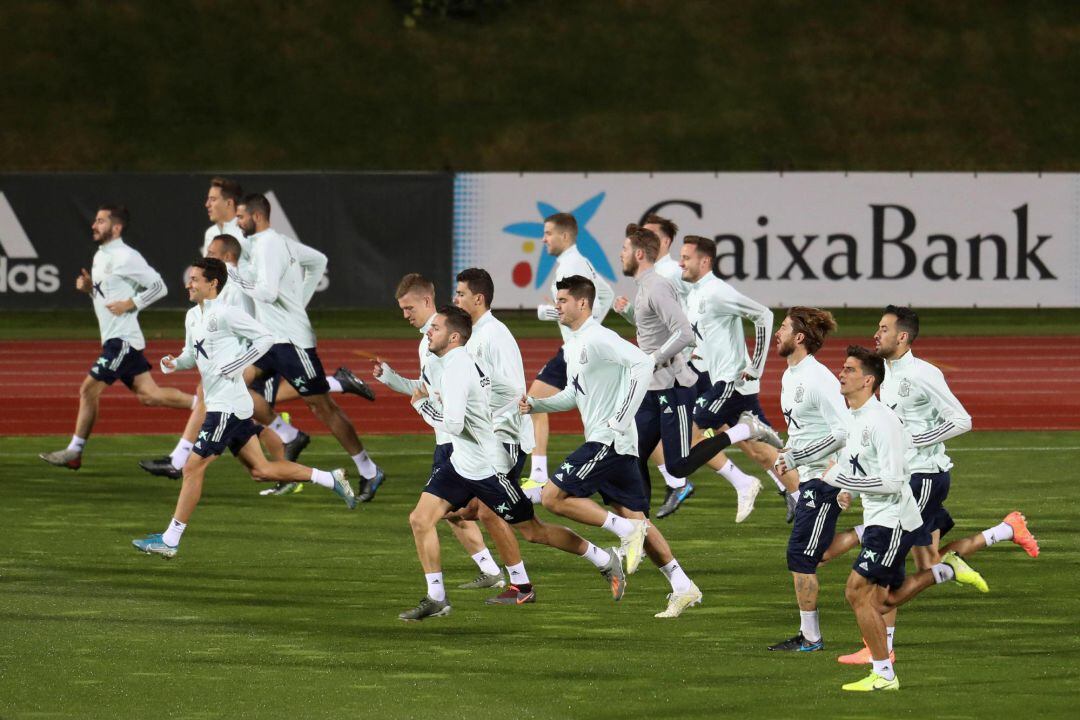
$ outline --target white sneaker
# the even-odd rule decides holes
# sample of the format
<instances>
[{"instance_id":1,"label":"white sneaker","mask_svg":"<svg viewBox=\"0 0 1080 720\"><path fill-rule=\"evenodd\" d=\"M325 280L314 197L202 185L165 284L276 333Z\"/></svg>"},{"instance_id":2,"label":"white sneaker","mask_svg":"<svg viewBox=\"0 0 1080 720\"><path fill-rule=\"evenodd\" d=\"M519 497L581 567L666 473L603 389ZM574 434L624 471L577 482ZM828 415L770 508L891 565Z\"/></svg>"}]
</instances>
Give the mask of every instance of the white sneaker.
<instances>
[{"instance_id":1,"label":"white sneaker","mask_svg":"<svg viewBox=\"0 0 1080 720\"><path fill-rule=\"evenodd\" d=\"M741 413L738 419L738 423L747 425L750 430L750 439L759 441L769 445L779 450L784 448L784 444L777 432L754 414L748 411Z\"/></svg>"},{"instance_id":2,"label":"white sneaker","mask_svg":"<svg viewBox=\"0 0 1080 720\"><path fill-rule=\"evenodd\" d=\"M700 604L703 598L703 594L695 584L691 583L690 589L681 593L671 593L667 596L668 600L668 604L665 610L654 615L657 618L672 618L679 617L684 610L689 607Z\"/></svg>"},{"instance_id":3,"label":"white sneaker","mask_svg":"<svg viewBox=\"0 0 1080 720\"><path fill-rule=\"evenodd\" d=\"M735 522L740 523L747 519L754 510L755 501L757 496L762 489L762 484L758 479L754 478L752 485L744 491L737 492L737 512Z\"/></svg>"},{"instance_id":4,"label":"white sneaker","mask_svg":"<svg viewBox=\"0 0 1080 720\"><path fill-rule=\"evenodd\" d=\"M648 520L629 520L634 526L634 530L620 541L620 554L626 559L626 574L632 574L636 572L643 558L644 552L643 547L648 527Z\"/></svg>"}]
</instances>

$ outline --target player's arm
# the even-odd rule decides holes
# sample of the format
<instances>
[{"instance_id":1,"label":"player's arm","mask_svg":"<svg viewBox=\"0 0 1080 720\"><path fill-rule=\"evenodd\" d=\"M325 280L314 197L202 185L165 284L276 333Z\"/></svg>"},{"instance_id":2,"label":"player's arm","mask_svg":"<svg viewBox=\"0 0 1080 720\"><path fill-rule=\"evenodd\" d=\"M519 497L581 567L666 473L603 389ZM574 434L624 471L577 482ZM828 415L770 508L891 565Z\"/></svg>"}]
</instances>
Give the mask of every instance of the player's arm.
<instances>
[{"instance_id":1,"label":"player's arm","mask_svg":"<svg viewBox=\"0 0 1080 720\"><path fill-rule=\"evenodd\" d=\"M288 263L288 252L285 246L285 240L279 237L268 237L260 240L260 251L251 276L246 277L234 268L229 268L229 282L235 282L244 294L256 301L267 303L272 303L277 299L280 291L280 282Z\"/></svg>"},{"instance_id":2,"label":"player's arm","mask_svg":"<svg viewBox=\"0 0 1080 720\"><path fill-rule=\"evenodd\" d=\"M912 437L914 446L920 448L940 443L968 432L972 427L972 419L960 402L951 391L941 372L938 370L932 373L925 373L920 382L930 403L938 412L939 422L928 430Z\"/></svg>"},{"instance_id":3,"label":"player's arm","mask_svg":"<svg viewBox=\"0 0 1080 720\"><path fill-rule=\"evenodd\" d=\"M601 323L611 308L615 298L614 291L610 285L589 264L589 268L591 272L590 278L594 284L596 292L596 296L593 305L591 316Z\"/></svg>"},{"instance_id":4,"label":"player's arm","mask_svg":"<svg viewBox=\"0 0 1080 720\"><path fill-rule=\"evenodd\" d=\"M130 252L116 272L132 281L141 290L134 296L130 300L133 305L131 309L140 310L165 297L167 293L166 286L159 273L151 267L139 253Z\"/></svg>"},{"instance_id":5,"label":"player's arm","mask_svg":"<svg viewBox=\"0 0 1080 720\"><path fill-rule=\"evenodd\" d=\"M398 373L386 362L380 362L381 372L375 378L392 390L399 393L412 396L411 395L423 386L422 380L416 379L409 379L404 377Z\"/></svg>"},{"instance_id":6,"label":"player's arm","mask_svg":"<svg viewBox=\"0 0 1080 720\"><path fill-rule=\"evenodd\" d=\"M189 369L195 367L196 363L196 357L191 332L185 322L185 341L184 348L180 355L174 358L167 356L163 358L160 366L163 373L167 374L179 370ZM172 360L172 365L168 366L165 361L167 357Z\"/></svg>"},{"instance_id":7,"label":"player's arm","mask_svg":"<svg viewBox=\"0 0 1080 720\"><path fill-rule=\"evenodd\" d=\"M468 382L466 378L458 377L449 377L444 373L442 386L441 409L425 394L421 396L414 395L413 406L428 425L434 428L456 436L463 433L468 395ZM454 367L446 369L447 374L460 374Z\"/></svg>"},{"instance_id":8,"label":"player's arm","mask_svg":"<svg viewBox=\"0 0 1080 720\"><path fill-rule=\"evenodd\" d=\"M575 393L572 386L568 386L555 395L545 398L536 398L529 396L527 402L531 409L531 413L546 413L563 412L571 410L576 407Z\"/></svg>"},{"instance_id":9,"label":"player's arm","mask_svg":"<svg viewBox=\"0 0 1080 720\"><path fill-rule=\"evenodd\" d=\"M249 341L250 345L243 350L239 355L226 361L219 366L218 373L227 378L232 378L263 356L274 344L274 337L268 329L248 314L234 308L221 307L219 311L219 322L223 323L224 328Z\"/></svg>"},{"instance_id":10,"label":"player's arm","mask_svg":"<svg viewBox=\"0 0 1080 720\"><path fill-rule=\"evenodd\" d=\"M325 273L328 263L327 256L319 251L297 241L293 241L293 248L304 275L303 288L304 304L307 305L315 294L318 285Z\"/></svg>"},{"instance_id":11,"label":"player's arm","mask_svg":"<svg viewBox=\"0 0 1080 720\"><path fill-rule=\"evenodd\" d=\"M626 432L634 421L634 417L648 389L655 366L654 360L635 345L620 338L603 338L598 344L600 357L620 365L629 371L630 379L625 394L617 401L614 414L607 422L608 426L620 433Z\"/></svg>"},{"instance_id":12,"label":"player's arm","mask_svg":"<svg viewBox=\"0 0 1080 720\"><path fill-rule=\"evenodd\" d=\"M657 364L667 362L689 345L694 339L693 333L674 287L670 282L665 282L660 285L661 289L651 295L651 303L659 318L672 334L653 354L653 358Z\"/></svg>"},{"instance_id":13,"label":"player's arm","mask_svg":"<svg viewBox=\"0 0 1080 720\"><path fill-rule=\"evenodd\" d=\"M635 306L633 300L620 297L613 300L613 309L631 325L636 326ZM622 303L625 299L625 304Z\"/></svg>"}]
</instances>

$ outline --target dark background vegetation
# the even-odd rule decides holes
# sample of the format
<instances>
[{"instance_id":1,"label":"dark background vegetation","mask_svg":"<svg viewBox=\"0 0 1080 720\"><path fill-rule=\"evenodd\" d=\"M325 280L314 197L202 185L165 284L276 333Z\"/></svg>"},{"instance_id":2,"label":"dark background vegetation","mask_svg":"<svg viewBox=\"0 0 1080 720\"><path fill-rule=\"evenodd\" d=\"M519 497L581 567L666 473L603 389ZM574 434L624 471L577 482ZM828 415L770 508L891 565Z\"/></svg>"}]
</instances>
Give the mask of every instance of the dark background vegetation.
<instances>
[{"instance_id":1,"label":"dark background vegetation","mask_svg":"<svg viewBox=\"0 0 1080 720\"><path fill-rule=\"evenodd\" d=\"M1076 170L1080 165L1076 112L1080 98L1080 3L1065 1L808 2L765 0L753 2L520 0L511 2L293 0L275 2L38 0L0 4L0 69L0 169L7 171L109 170L658 170ZM464 6L464 17L442 11Z\"/></svg>"}]
</instances>

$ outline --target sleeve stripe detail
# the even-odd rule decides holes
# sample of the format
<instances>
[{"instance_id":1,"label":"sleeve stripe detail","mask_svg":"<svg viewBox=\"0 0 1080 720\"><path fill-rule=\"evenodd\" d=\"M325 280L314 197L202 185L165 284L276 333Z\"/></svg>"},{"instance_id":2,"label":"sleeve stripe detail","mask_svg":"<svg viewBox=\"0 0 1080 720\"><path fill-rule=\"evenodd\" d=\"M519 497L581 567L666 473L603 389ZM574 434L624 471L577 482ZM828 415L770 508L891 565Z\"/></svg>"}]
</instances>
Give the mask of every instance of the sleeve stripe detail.
<instances>
[{"instance_id":1,"label":"sleeve stripe detail","mask_svg":"<svg viewBox=\"0 0 1080 720\"><path fill-rule=\"evenodd\" d=\"M256 360L261 354L257 349L251 348L245 353L233 361L220 368L222 373L228 374Z\"/></svg>"},{"instance_id":2,"label":"sleeve stripe detail","mask_svg":"<svg viewBox=\"0 0 1080 720\"><path fill-rule=\"evenodd\" d=\"M950 421L945 422L920 435L913 436L913 442L924 443L928 442L938 437L946 434L955 428L954 424Z\"/></svg>"},{"instance_id":3,"label":"sleeve stripe detail","mask_svg":"<svg viewBox=\"0 0 1080 720\"><path fill-rule=\"evenodd\" d=\"M635 393L637 384L637 380L631 380L627 395L624 399L622 404L616 416L617 421L622 421L629 408L629 405Z\"/></svg>"}]
</instances>

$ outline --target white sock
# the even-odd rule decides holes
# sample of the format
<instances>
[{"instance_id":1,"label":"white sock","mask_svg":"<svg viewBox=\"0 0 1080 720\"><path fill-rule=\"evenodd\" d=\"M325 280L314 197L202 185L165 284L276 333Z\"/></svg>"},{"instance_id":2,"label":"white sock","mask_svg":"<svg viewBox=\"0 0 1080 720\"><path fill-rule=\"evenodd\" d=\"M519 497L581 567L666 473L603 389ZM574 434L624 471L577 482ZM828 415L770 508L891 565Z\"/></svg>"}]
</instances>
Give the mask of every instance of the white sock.
<instances>
[{"instance_id":1,"label":"white sock","mask_svg":"<svg viewBox=\"0 0 1080 720\"><path fill-rule=\"evenodd\" d=\"M193 443L182 437L170 455L170 461L173 467L177 469L182 469L191 453L193 448Z\"/></svg>"},{"instance_id":2,"label":"white sock","mask_svg":"<svg viewBox=\"0 0 1080 720\"><path fill-rule=\"evenodd\" d=\"M671 561L660 568L661 571L670 582L673 592L678 593L683 593L689 591L693 583L686 574L677 560L673 558Z\"/></svg>"},{"instance_id":3,"label":"white sock","mask_svg":"<svg viewBox=\"0 0 1080 720\"><path fill-rule=\"evenodd\" d=\"M288 423L278 414L270 424L270 428L279 436L283 443L289 443L296 439L298 431L295 427Z\"/></svg>"},{"instance_id":4,"label":"white sock","mask_svg":"<svg viewBox=\"0 0 1080 720\"><path fill-rule=\"evenodd\" d=\"M334 488L334 478L331 472L323 471L312 467L311 476L311 482L312 482L318 485L332 489Z\"/></svg>"},{"instance_id":5,"label":"white sock","mask_svg":"<svg viewBox=\"0 0 1080 720\"><path fill-rule=\"evenodd\" d=\"M982 532L987 548L998 542L1012 540L1014 536L1014 532L1012 527L1006 523L1003 522Z\"/></svg>"},{"instance_id":6,"label":"white sock","mask_svg":"<svg viewBox=\"0 0 1080 720\"><path fill-rule=\"evenodd\" d=\"M599 569L603 569L610 563L611 555L605 550L598 547L593 544L586 541L588 546L585 552L581 555Z\"/></svg>"},{"instance_id":7,"label":"white sock","mask_svg":"<svg viewBox=\"0 0 1080 720\"><path fill-rule=\"evenodd\" d=\"M629 520L608 511L607 518L603 523L602 528L617 535L620 539L632 533L634 529L634 524Z\"/></svg>"},{"instance_id":8,"label":"white sock","mask_svg":"<svg viewBox=\"0 0 1080 720\"><path fill-rule=\"evenodd\" d=\"M777 488L782 492L787 493L786 487L779 477L771 469L766 471L768 475L773 481Z\"/></svg>"},{"instance_id":9,"label":"white sock","mask_svg":"<svg viewBox=\"0 0 1080 720\"><path fill-rule=\"evenodd\" d=\"M493 576L501 574L499 568L495 563L492 556L486 546L483 550L471 556L482 573Z\"/></svg>"},{"instance_id":10,"label":"white sock","mask_svg":"<svg viewBox=\"0 0 1080 720\"><path fill-rule=\"evenodd\" d=\"M72 438L67 447L67 450L73 450L81 453L85 445L86 439L73 434Z\"/></svg>"},{"instance_id":11,"label":"white sock","mask_svg":"<svg viewBox=\"0 0 1080 720\"><path fill-rule=\"evenodd\" d=\"M523 585L529 585L530 581L523 561L517 564L506 566L509 578L511 584L519 587Z\"/></svg>"},{"instance_id":12,"label":"white sock","mask_svg":"<svg viewBox=\"0 0 1080 720\"><path fill-rule=\"evenodd\" d=\"M931 570L936 584L940 584L955 579L955 572L952 567L944 563L939 563L932 566Z\"/></svg>"},{"instance_id":13,"label":"white sock","mask_svg":"<svg viewBox=\"0 0 1080 720\"><path fill-rule=\"evenodd\" d=\"M872 660L873 672L887 680L893 680L895 677L895 673L891 661L886 658L885 660Z\"/></svg>"},{"instance_id":14,"label":"white sock","mask_svg":"<svg viewBox=\"0 0 1080 720\"><path fill-rule=\"evenodd\" d=\"M749 489L753 484L754 478L744 472L739 468L729 459L728 461L717 473L722 476L739 492Z\"/></svg>"},{"instance_id":15,"label":"white sock","mask_svg":"<svg viewBox=\"0 0 1080 720\"><path fill-rule=\"evenodd\" d=\"M425 577L427 585L427 592L428 596L437 601L442 601L446 599L445 587L443 581L443 575L441 571L434 573L426 573Z\"/></svg>"},{"instance_id":16,"label":"white sock","mask_svg":"<svg viewBox=\"0 0 1080 720\"><path fill-rule=\"evenodd\" d=\"M343 393L343 388L340 382L335 377L331 376L325 376L325 380L326 380L329 386L329 392L334 393Z\"/></svg>"},{"instance_id":17,"label":"white sock","mask_svg":"<svg viewBox=\"0 0 1080 720\"><path fill-rule=\"evenodd\" d=\"M364 449L361 452L351 457L352 458L361 476L367 479L373 478L378 472L378 468L371 460Z\"/></svg>"},{"instance_id":18,"label":"white sock","mask_svg":"<svg viewBox=\"0 0 1080 720\"><path fill-rule=\"evenodd\" d=\"M863 537L865 530L865 525L857 525L853 528L861 544Z\"/></svg>"},{"instance_id":19,"label":"white sock","mask_svg":"<svg viewBox=\"0 0 1080 720\"><path fill-rule=\"evenodd\" d=\"M670 474L667 470L666 465L662 464L657 466L666 483L667 487L674 489L680 489L684 487L686 483L686 478L678 478Z\"/></svg>"},{"instance_id":20,"label":"white sock","mask_svg":"<svg viewBox=\"0 0 1080 720\"><path fill-rule=\"evenodd\" d=\"M750 437L750 430L749 426L740 423L728 429L726 432L730 440L732 445L748 440Z\"/></svg>"},{"instance_id":21,"label":"white sock","mask_svg":"<svg viewBox=\"0 0 1080 720\"><path fill-rule=\"evenodd\" d=\"M800 630L804 638L811 642L817 642L821 640L821 634L819 625L818 610L808 611L800 611Z\"/></svg>"},{"instance_id":22,"label":"white sock","mask_svg":"<svg viewBox=\"0 0 1080 720\"><path fill-rule=\"evenodd\" d=\"M531 457L531 470L530 475L535 481L537 475L547 478L548 477L547 456L533 454Z\"/></svg>"},{"instance_id":23,"label":"white sock","mask_svg":"<svg viewBox=\"0 0 1080 720\"><path fill-rule=\"evenodd\" d=\"M163 534L163 542L167 545L174 547L178 546L182 535L186 527L186 523L182 523L173 518L168 527Z\"/></svg>"},{"instance_id":24,"label":"white sock","mask_svg":"<svg viewBox=\"0 0 1080 720\"><path fill-rule=\"evenodd\" d=\"M895 626L886 626L887 636L887 650L891 653L893 650L895 631Z\"/></svg>"}]
</instances>

